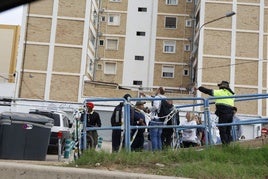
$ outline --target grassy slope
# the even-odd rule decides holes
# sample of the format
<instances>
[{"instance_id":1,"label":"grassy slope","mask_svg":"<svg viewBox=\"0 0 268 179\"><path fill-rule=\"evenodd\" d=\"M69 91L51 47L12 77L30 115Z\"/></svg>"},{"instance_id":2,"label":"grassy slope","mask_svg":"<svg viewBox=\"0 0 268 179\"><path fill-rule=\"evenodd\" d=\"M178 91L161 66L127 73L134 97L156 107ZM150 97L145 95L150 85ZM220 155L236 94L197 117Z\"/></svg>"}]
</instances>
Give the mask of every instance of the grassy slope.
<instances>
[{"instance_id":1,"label":"grassy slope","mask_svg":"<svg viewBox=\"0 0 268 179\"><path fill-rule=\"evenodd\" d=\"M141 173L161 175L196 178L264 178L268 177L268 144L264 145L260 148L241 147L240 145L236 144L227 147L215 146L203 149L192 148L188 149L180 149L176 151L171 150L167 150L156 152L147 151L145 152L133 152L129 153L125 152L115 153L111 154L103 151L99 152L93 151L88 151L83 154L81 158L70 165L71 166L77 165L78 167L85 168L107 169L112 170L118 170Z\"/></svg>"}]
</instances>

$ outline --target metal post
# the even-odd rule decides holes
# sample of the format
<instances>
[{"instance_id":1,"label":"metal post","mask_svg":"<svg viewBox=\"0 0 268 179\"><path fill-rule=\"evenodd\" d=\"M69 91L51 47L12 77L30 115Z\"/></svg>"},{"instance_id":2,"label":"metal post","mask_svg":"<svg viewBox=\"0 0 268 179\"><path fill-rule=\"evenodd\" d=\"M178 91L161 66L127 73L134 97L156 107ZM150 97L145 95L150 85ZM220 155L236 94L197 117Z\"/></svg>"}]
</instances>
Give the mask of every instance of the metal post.
<instances>
[{"instance_id":1,"label":"metal post","mask_svg":"<svg viewBox=\"0 0 268 179\"><path fill-rule=\"evenodd\" d=\"M211 144L211 126L210 122L209 107L209 103L208 99L204 99L204 109L205 125L205 131L207 135L205 135L205 138L206 146L208 146L208 144ZM208 139L210 140L208 143Z\"/></svg>"},{"instance_id":2,"label":"metal post","mask_svg":"<svg viewBox=\"0 0 268 179\"><path fill-rule=\"evenodd\" d=\"M124 121L125 129L125 147L128 152L130 152L130 118L131 120L130 116L131 114L129 113L131 113L130 109L130 105L128 102L125 106L125 114L124 112L125 118L125 123Z\"/></svg>"},{"instance_id":3,"label":"metal post","mask_svg":"<svg viewBox=\"0 0 268 179\"><path fill-rule=\"evenodd\" d=\"M61 138L58 138L58 161L61 161L61 147L62 149L61 142Z\"/></svg>"},{"instance_id":4,"label":"metal post","mask_svg":"<svg viewBox=\"0 0 268 179\"><path fill-rule=\"evenodd\" d=\"M86 136L87 132L87 128L86 130L87 126L87 113L85 109L83 119L83 140L82 138L83 142L83 146L82 149L85 150L87 149L87 134Z\"/></svg>"}]
</instances>

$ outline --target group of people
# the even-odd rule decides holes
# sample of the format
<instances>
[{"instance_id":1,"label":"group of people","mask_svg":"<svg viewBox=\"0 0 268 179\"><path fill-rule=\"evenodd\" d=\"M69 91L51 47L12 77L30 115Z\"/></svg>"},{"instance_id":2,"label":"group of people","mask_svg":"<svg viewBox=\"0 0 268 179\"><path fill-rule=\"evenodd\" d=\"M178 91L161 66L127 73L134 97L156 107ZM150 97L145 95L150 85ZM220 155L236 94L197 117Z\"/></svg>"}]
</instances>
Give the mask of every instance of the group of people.
<instances>
[{"instance_id":1,"label":"group of people","mask_svg":"<svg viewBox=\"0 0 268 179\"><path fill-rule=\"evenodd\" d=\"M147 126L145 125L154 126L159 126L163 125L164 121L164 117L161 113L161 98L167 98L164 96L165 92L163 87L159 87L156 91L154 96L152 96L157 100L153 100L152 104L150 108L145 108L144 104L147 102L137 101L136 103L130 110L130 124L133 126ZM157 150L161 150L163 145L170 145L173 132L173 129L167 128L163 129L158 127L154 128L147 129L149 130L149 138L151 142L151 146L153 151ZM131 129L131 150L135 151L139 151L143 150L144 146L144 135L145 129L144 128L140 129ZM122 102L116 106L113 112L111 119L111 126L121 126L123 119L123 112L124 114L123 107L124 103ZM113 130L112 135L112 152L116 152L120 149L120 145L124 145L124 135L121 129L117 130ZM127 100L131 95L127 94L123 96ZM144 94L145 93L141 93L141 96L148 97L153 97ZM146 120L146 115L150 117L150 121Z\"/></svg>"},{"instance_id":2,"label":"group of people","mask_svg":"<svg viewBox=\"0 0 268 179\"><path fill-rule=\"evenodd\" d=\"M162 126L165 118L161 112L161 103L164 101L160 98L166 98L163 87L159 87L156 91L150 109L144 107L145 102L137 101L135 105L130 108L130 124L133 126L156 126L155 128L148 128L152 150L161 150L165 146L170 146L172 138L173 130L172 128L162 128L157 126ZM218 123L220 124L233 122L234 115L237 109L234 105L234 98L221 98L215 100L216 110L215 114L218 116ZM185 129L182 134L183 146L187 147L200 145L204 140L204 133L201 128L194 128L192 129ZM231 90L227 81L223 81L218 85L219 89L209 89L202 86L194 89L209 95L217 97L226 96L233 96L235 93ZM145 128L131 129L131 149L135 151L139 151L143 149L144 141L144 134ZM120 102L114 109L111 118L111 126L122 126L124 119L124 102ZM88 111L87 127L101 127L101 122L99 114L93 110L94 104L90 102L86 104ZM119 151L122 146L124 146L124 134L122 129L114 129L112 132L112 151L115 152ZM231 134L232 126L228 125L219 127L220 137L222 143L227 145L236 138L237 134ZM184 125L194 125L201 124L201 118L189 112L185 115L187 120ZM96 146L98 136L97 131L88 131L87 135L94 139L94 146ZM129 93L123 96L127 101L131 96ZM141 96L146 97L153 97L145 94L141 92ZM149 124L145 115L149 115L150 119ZM172 101L167 101L168 104L172 105ZM167 121L170 122L171 118Z\"/></svg>"}]
</instances>

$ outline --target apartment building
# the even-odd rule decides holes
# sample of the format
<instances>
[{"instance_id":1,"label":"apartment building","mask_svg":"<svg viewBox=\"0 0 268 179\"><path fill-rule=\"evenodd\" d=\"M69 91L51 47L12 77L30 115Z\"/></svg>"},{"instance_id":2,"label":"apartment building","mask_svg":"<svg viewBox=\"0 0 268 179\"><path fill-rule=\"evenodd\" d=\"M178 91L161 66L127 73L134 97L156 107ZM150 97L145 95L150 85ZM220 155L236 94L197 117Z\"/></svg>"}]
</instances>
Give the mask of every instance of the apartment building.
<instances>
[{"instance_id":1,"label":"apartment building","mask_svg":"<svg viewBox=\"0 0 268 179\"><path fill-rule=\"evenodd\" d=\"M94 76L94 81L110 82L114 83L123 88L129 88L133 89L137 88L148 89L155 88L159 86L163 86L167 89L177 90L184 89L190 84L189 61L191 46L190 40L193 35L193 22L190 16L193 13L194 5L193 1L164 0L166 1L145 0L137 1L105 0L101 2L100 24L100 35L98 39L98 59Z\"/></svg>"},{"instance_id":2,"label":"apartment building","mask_svg":"<svg viewBox=\"0 0 268 179\"><path fill-rule=\"evenodd\" d=\"M161 85L172 92L171 96L177 96L187 91L194 85L198 86L202 85L215 89L220 81L227 80L237 95L267 93L267 36L268 2L264 0L167 0L160 1L152 0L127 1L123 0L68 0L39 0L24 7L24 18L21 29L15 79L9 79L16 82L16 97L33 99L80 102L87 97L122 97L126 92L136 96L138 90L151 90ZM267 112L267 100L254 100L245 102L236 102L239 113L266 116ZM230 17L223 17L226 13L234 11L236 14ZM204 96L198 92L196 96Z\"/></svg>"},{"instance_id":3,"label":"apartment building","mask_svg":"<svg viewBox=\"0 0 268 179\"><path fill-rule=\"evenodd\" d=\"M0 50L0 64L1 62L0 71L0 81L1 83L14 82L14 76L16 65L16 58L18 43L19 34L20 30L19 26L15 25L1 25L0 23L0 35L1 39L0 46L2 47Z\"/></svg>"},{"instance_id":4,"label":"apartment building","mask_svg":"<svg viewBox=\"0 0 268 179\"><path fill-rule=\"evenodd\" d=\"M237 95L242 95L267 93L267 40L268 30L267 26L268 18L268 1L264 0L199 0L197 4L195 15L197 21L196 25L194 49L191 56L193 68L196 73L194 79L195 82L198 86L203 85L213 89L217 89L217 83L223 80L229 81L231 88L235 91ZM236 102L239 112L245 114L263 115L267 116L267 100L253 100L255 101ZM223 18L205 25L204 24L220 17L231 11L236 12L235 16Z\"/></svg>"},{"instance_id":5,"label":"apartment building","mask_svg":"<svg viewBox=\"0 0 268 179\"><path fill-rule=\"evenodd\" d=\"M10 98L14 97L15 90L16 76L16 63L17 57L18 43L20 28L18 25L6 25L0 24L0 39L1 37L0 46L0 76L0 98Z\"/></svg>"},{"instance_id":6,"label":"apartment building","mask_svg":"<svg viewBox=\"0 0 268 179\"><path fill-rule=\"evenodd\" d=\"M95 15L98 11L98 1L92 0L81 0L77 1L73 0L41 0L31 3L24 7L24 12L18 59L17 69L18 73L18 79L16 95L20 98L40 99L45 100L70 101L77 102L81 99L84 83L84 79L88 77L86 73L87 65L87 59L94 57L95 49L95 41L97 25Z\"/></svg>"},{"instance_id":7,"label":"apartment building","mask_svg":"<svg viewBox=\"0 0 268 179\"><path fill-rule=\"evenodd\" d=\"M138 89L149 90L162 86L171 91L186 93L187 87L191 84L189 60L191 49L191 41L193 33L193 22L190 16L193 14L194 4L193 0L167 0L163 1L147 0L134 1L120 0L56 0L52 1L46 0L41 0L30 4L24 8L24 17L20 42L20 48L17 65L18 77L16 96L22 98L81 102L86 97L121 97L127 92L136 95Z\"/></svg>"}]
</instances>

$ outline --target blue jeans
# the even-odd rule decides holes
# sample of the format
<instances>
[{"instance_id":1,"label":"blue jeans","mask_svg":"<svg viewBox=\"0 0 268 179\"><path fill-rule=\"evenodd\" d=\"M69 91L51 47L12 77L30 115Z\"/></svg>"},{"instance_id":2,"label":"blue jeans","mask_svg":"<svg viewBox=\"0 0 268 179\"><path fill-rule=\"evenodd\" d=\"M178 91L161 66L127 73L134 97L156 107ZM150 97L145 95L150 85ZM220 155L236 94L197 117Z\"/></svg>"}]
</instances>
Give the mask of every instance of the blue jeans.
<instances>
[{"instance_id":1,"label":"blue jeans","mask_svg":"<svg viewBox=\"0 0 268 179\"><path fill-rule=\"evenodd\" d=\"M150 128L150 138L152 145L152 150L154 151L158 150L162 150L162 142L161 140L162 128ZM150 122L150 126L159 126L163 125L163 122L151 121Z\"/></svg>"}]
</instances>

